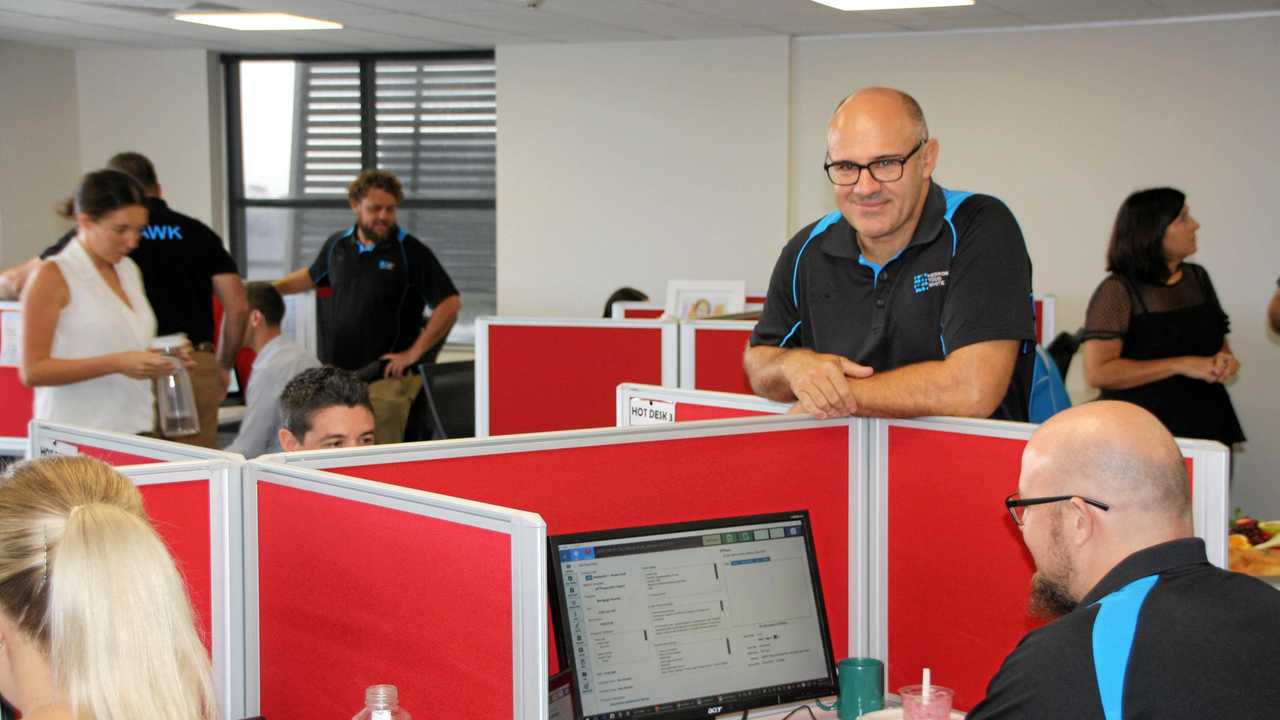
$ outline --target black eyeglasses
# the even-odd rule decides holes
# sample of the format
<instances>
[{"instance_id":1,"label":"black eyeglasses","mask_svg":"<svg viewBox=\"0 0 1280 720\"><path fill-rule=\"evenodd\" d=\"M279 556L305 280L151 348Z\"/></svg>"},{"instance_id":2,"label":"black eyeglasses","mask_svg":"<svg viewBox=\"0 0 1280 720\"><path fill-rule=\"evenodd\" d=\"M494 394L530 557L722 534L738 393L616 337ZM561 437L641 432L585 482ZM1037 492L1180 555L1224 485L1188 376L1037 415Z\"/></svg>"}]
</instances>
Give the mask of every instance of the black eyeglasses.
<instances>
[{"instance_id":1,"label":"black eyeglasses","mask_svg":"<svg viewBox=\"0 0 1280 720\"><path fill-rule=\"evenodd\" d=\"M877 182L885 183L897 181L903 176L905 164L927 143L928 139L923 139L910 152L903 156L875 160L866 166L846 160L826 162L823 167L832 183L841 186L850 186L857 183L863 170L867 170Z\"/></svg>"},{"instance_id":2,"label":"black eyeglasses","mask_svg":"<svg viewBox=\"0 0 1280 720\"><path fill-rule=\"evenodd\" d=\"M1024 511L1027 506L1046 504L1071 500L1078 497L1084 502L1105 511L1109 511L1109 505L1103 502L1079 495L1070 495L1033 498L1019 498L1016 491L1005 498L1004 503L1014 521L1017 525L1022 526Z\"/></svg>"}]
</instances>

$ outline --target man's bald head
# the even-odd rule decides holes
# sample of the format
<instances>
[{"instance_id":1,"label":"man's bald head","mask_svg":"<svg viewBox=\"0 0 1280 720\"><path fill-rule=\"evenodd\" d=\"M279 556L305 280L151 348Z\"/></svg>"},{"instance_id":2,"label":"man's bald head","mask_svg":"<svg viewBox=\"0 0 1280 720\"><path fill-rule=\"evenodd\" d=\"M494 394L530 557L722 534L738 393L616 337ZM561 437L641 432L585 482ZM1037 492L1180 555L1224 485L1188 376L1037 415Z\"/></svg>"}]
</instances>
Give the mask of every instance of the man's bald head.
<instances>
[{"instance_id":1,"label":"man's bald head","mask_svg":"<svg viewBox=\"0 0 1280 720\"><path fill-rule=\"evenodd\" d=\"M922 108L911 95L895 88L877 87L864 88L844 98L837 106L830 122L831 128L856 126L858 121L873 121L881 123L885 126L907 124L914 128L917 141L922 142L928 138L928 128Z\"/></svg>"},{"instance_id":2,"label":"man's bald head","mask_svg":"<svg viewBox=\"0 0 1280 720\"><path fill-rule=\"evenodd\" d=\"M1037 429L1023 455L1023 476L1024 492L1038 496L1084 495L1110 504L1116 514L1140 513L1189 523L1191 505L1185 462L1172 436L1156 417L1136 405L1113 400L1085 403L1058 414Z\"/></svg>"}]
</instances>

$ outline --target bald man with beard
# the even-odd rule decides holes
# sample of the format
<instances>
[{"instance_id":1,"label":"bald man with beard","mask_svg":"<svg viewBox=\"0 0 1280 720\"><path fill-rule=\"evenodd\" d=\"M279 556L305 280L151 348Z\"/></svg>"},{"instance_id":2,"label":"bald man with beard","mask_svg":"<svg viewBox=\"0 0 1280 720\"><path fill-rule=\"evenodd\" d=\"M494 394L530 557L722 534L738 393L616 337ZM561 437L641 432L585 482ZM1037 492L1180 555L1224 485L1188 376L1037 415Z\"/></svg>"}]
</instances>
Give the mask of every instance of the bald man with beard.
<instances>
[{"instance_id":1,"label":"bald man with beard","mask_svg":"<svg viewBox=\"0 0 1280 720\"><path fill-rule=\"evenodd\" d=\"M1153 415L1133 404L1106 401L1085 404L1056 415L1037 430L1024 451L1017 493L1006 500L1036 565L1031 598L1032 611L1058 619L1026 635L989 684L987 697L966 716L970 719L1023 718L1074 720L1140 718L1165 720L1270 717L1280 709L1280 675L1272 659L1280 645L1280 593L1257 579L1219 569L1208 563L1203 540L1193 536L1191 501L1184 461L1171 435Z\"/></svg>"}]
</instances>

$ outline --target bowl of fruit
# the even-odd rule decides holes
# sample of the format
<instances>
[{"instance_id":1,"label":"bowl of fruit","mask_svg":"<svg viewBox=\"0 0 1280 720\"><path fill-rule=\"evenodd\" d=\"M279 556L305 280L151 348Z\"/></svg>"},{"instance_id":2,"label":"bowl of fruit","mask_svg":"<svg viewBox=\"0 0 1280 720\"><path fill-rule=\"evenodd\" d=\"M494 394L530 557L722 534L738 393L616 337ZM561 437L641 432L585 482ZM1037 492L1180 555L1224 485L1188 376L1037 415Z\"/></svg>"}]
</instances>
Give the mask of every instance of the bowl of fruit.
<instances>
[{"instance_id":1,"label":"bowl of fruit","mask_svg":"<svg viewBox=\"0 0 1280 720\"><path fill-rule=\"evenodd\" d=\"M1261 577L1280 577L1280 520L1259 521L1244 514L1237 508L1229 530L1228 542L1229 568L1234 571Z\"/></svg>"}]
</instances>

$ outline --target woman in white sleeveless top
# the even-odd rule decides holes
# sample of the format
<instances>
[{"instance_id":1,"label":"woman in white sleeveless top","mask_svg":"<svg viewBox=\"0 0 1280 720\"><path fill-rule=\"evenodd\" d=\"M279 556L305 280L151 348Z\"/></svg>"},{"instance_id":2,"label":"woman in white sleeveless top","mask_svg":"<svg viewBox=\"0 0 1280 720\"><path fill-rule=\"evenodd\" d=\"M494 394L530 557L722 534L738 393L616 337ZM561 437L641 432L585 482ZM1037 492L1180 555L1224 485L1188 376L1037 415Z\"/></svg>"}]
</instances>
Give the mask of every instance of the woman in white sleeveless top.
<instances>
[{"instance_id":1,"label":"woman in white sleeveless top","mask_svg":"<svg viewBox=\"0 0 1280 720\"><path fill-rule=\"evenodd\" d=\"M35 388L35 418L124 433L152 432L154 425L152 379L169 371L169 359L146 349L156 330L156 318L146 298L139 269L127 256L137 245L147 218L143 189L135 179L118 171L102 170L86 175L75 195L72 208L78 228L76 239L38 269L23 295L23 362L21 376L25 385Z\"/></svg>"}]
</instances>

